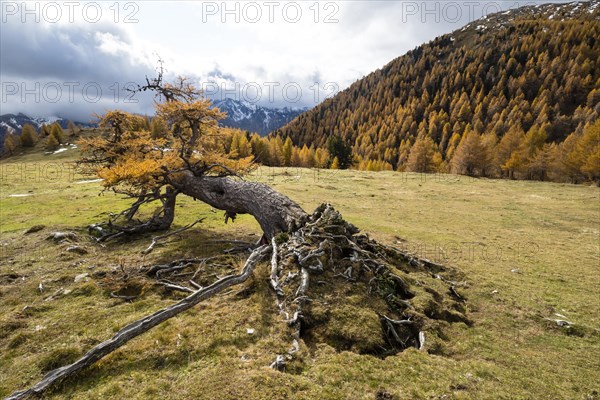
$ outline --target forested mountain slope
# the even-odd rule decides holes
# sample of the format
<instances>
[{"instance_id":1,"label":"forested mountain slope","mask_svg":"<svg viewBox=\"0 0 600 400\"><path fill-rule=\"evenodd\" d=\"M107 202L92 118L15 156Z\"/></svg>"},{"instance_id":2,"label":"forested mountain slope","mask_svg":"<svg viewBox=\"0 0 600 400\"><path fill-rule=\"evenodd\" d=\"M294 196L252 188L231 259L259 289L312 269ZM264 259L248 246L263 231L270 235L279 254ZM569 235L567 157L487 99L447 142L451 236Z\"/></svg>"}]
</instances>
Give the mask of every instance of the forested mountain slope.
<instances>
[{"instance_id":1,"label":"forested mountain slope","mask_svg":"<svg viewBox=\"0 0 600 400\"><path fill-rule=\"evenodd\" d=\"M532 6L484 17L450 34L442 36L408 53L353 84L346 90L299 117L273 134L285 138L290 137L295 145L325 147L332 136L339 136L352 148L355 165L362 169L405 169L427 172L439 170L480 175L537 177L527 167L536 155L549 161L541 167L550 170L550 159L558 159L559 144L575 131L580 137L586 124L597 121L600 111L600 0L589 2ZM457 148L469 145L476 154L461 154L474 161L467 165L457 158ZM410 153L416 142L418 146L411 160ZM567 171L553 171L563 176ZM569 146L575 146L575 136Z\"/></svg>"}]
</instances>

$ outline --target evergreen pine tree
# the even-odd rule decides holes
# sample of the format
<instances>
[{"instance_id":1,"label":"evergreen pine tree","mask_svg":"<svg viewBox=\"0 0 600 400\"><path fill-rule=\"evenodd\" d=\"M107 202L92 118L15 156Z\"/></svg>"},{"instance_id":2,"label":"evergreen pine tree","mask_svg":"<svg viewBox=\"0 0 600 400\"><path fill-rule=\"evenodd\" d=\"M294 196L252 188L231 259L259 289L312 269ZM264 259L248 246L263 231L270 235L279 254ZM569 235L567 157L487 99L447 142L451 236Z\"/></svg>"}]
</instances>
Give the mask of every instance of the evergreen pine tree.
<instances>
[{"instance_id":1,"label":"evergreen pine tree","mask_svg":"<svg viewBox=\"0 0 600 400\"><path fill-rule=\"evenodd\" d=\"M340 169L345 169L351 166L352 162L352 151L351 147L346 144L340 136L334 135L328 139L328 143L327 147L329 152L331 156L338 159L338 164Z\"/></svg>"}]
</instances>

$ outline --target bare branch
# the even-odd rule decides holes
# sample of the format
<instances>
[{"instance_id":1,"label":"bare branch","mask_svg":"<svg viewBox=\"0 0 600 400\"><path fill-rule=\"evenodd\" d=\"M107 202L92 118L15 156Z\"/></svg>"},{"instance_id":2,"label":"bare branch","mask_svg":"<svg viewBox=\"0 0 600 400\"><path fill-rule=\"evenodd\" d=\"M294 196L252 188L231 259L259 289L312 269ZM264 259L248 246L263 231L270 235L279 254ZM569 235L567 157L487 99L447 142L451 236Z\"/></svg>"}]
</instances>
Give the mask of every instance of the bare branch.
<instances>
[{"instance_id":1,"label":"bare branch","mask_svg":"<svg viewBox=\"0 0 600 400\"><path fill-rule=\"evenodd\" d=\"M170 290L172 290L190 293L194 293L196 291L192 289L184 286L174 284L174 283L167 281L158 281L157 283L161 285Z\"/></svg>"},{"instance_id":2,"label":"bare branch","mask_svg":"<svg viewBox=\"0 0 600 400\"><path fill-rule=\"evenodd\" d=\"M239 275L232 275L222 278L205 288L197 291L173 305L160 310L131 323L120 330L110 339L99 344L91 349L82 357L73 363L51 371L39 382L30 388L12 394L5 400L17 400L24 399L30 396L39 395L56 383L86 368L122 346L134 338L146 332L165 321L191 308L197 304L215 295L232 286L245 282L251 275L257 264L271 251L271 247L266 245L258 248L250 255Z\"/></svg>"},{"instance_id":3,"label":"bare branch","mask_svg":"<svg viewBox=\"0 0 600 400\"><path fill-rule=\"evenodd\" d=\"M163 239L180 233L192 228L194 226L199 223L200 223L206 219L204 218L200 218L192 223L185 226L172 232L157 236L153 238L151 244L146 249L142 251L142 254L146 255L150 253L154 248L160 239Z\"/></svg>"}]
</instances>

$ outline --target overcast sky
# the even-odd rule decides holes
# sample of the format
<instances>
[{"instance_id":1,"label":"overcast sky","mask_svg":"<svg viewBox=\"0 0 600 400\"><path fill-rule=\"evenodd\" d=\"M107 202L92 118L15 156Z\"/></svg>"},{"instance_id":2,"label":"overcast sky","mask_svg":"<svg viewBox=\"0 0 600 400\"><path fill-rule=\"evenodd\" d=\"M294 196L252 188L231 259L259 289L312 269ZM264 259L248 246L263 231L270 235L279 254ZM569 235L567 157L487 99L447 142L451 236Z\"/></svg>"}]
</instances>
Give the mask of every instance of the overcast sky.
<instances>
[{"instance_id":1,"label":"overcast sky","mask_svg":"<svg viewBox=\"0 0 600 400\"><path fill-rule=\"evenodd\" d=\"M130 94L126 89L132 82L143 83L145 75L153 76L160 55L170 78L179 75L188 76L212 98L231 97L273 107L310 107L413 48L490 13L533 3L529 1L362 1L215 1L41 2L1 1L0 63L1 95L1 114L22 112L32 116L55 115L86 122L93 113L102 113L108 109L119 108L140 113L152 113L153 97Z\"/></svg>"}]
</instances>

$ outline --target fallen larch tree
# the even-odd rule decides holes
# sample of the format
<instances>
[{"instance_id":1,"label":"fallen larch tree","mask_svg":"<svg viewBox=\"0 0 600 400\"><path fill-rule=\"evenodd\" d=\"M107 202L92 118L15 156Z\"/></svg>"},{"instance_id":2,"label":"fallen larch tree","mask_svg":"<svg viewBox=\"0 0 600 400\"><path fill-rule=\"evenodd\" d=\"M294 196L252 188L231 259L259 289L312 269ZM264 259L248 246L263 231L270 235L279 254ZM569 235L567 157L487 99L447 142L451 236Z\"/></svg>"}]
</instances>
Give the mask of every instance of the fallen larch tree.
<instances>
[{"instance_id":1,"label":"fallen larch tree","mask_svg":"<svg viewBox=\"0 0 600 400\"><path fill-rule=\"evenodd\" d=\"M231 287L246 282L261 262L270 264L269 284L273 290L274 311L289 328L289 351L273 355L272 367L283 372L299 355L306 343L325 342L338 349L385 357L411 347L422 349L443 337L443 328L453 322L471 323L465 315L465 299L458 292L458 272L374 241L346 221L330 204L323 204L310 215L286 196L263 184L243 180L243 174L252 168L252 159L232 160L223 153L216 121L223 115L182 79L177 85L163 84L162 74L139 89L155 90L167 101L157 105L157 118L163 119L169 129L159 133L146 130L140 118L120 111L108 112L101 120L101 125L111 130L108 136L83 140L81 144L83 155L79 165L104 179L105 188L131 197L134 201L131 207L102 224L92 225L91 230L99 242L147 232L168 230L174 218L177 195L186 195L224 211L226 221L240 214L250 214L259 222L263 235L259 242L247 248L250 252L240 273L227 276L203 287L190 278L180 283L168 278L181 275L182 271L211 263L210 259L181 260L146 268L147 277L165 283L171 289L189 293L183 300L123 327L111 338L95 346L73 363L51 371L30 388L13 393L8 399L19 399L41 394L56 383L76 374L150 329ZM341 310L353 316L353 322L369 327L368 336L350 335L331 328ZM145 221L136 218L142 206L157 202L160 209ZM355 300L351 305L343 302L350 293Z\"/></svg>"}]
</instances>

